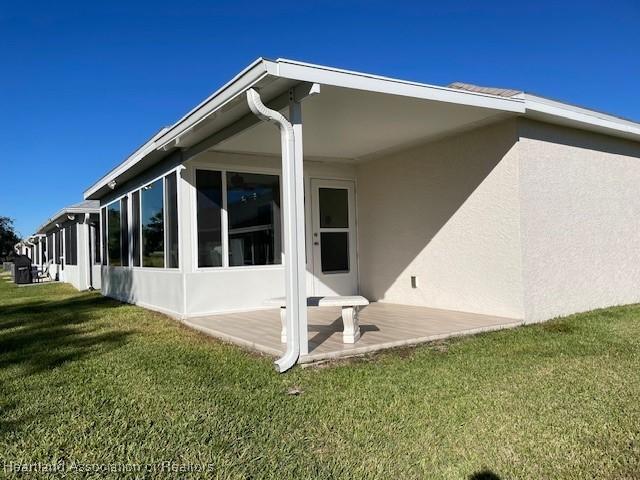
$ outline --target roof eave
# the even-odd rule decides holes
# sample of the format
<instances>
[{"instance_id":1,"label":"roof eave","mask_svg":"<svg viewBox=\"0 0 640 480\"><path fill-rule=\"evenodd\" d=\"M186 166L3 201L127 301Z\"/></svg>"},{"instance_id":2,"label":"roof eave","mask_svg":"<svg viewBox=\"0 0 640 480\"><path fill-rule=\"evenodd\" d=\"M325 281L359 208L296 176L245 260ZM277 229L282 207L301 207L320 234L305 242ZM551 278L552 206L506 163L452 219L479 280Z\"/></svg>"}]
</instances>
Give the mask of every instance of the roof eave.
<instances>
[{"instance_id":1,"label":"roof eave","mask_svg":"<svg viewBox=\"0 0 640 480\"><path fill-rule=\"evenodd\" d=\"M102 196L97 194L107 185L116 179L133 165L150 154L159 150L167 152L178 147L178 139L187 131L240 95L267 75L275 73L274 62L261 57L253 62L232 79L181 118L171 126L160 131L109 173L103 177L84 192L84 199L98 199Z\"/></svg>"},{"instance_id":2,"label":"roof eave","mask_svg":"<svg viewBox=\"0 0 640 480\"><path fill-rule=\"evenodd\" d=\"M65 215L86 214L99 214L100 212L99 207L93 208L78 208L68 207L63 209L62 209L48 219L36 230L36 234L40 234L46 230L52 225L54 225L64 219Z\"/></svg>"},{"instance_id":3,"label":"roof eave","mask_svg":"<svg viewBox=\"0 0 640 480\"><path fill-rule=\"evenodd\" d=\"M502 98L475 92L471 92L372 75L299 62L285 59L271 60L259 58L175 123L150 140L118 166L84 192L84 199L98 199L103 196L107 185L118 178L133 166L152 153L165 152L165 154L182 146L182 139L210 117L238 98L267 76L277 78L385 93L438 101L475 106L516 113L525 113L522 99Z\"/></svg>"},{"instance_id":4,"label":"roof eave","mask_svg":"<svg viewBox=\"0 0 640 480\"><path fill-rule=\"evenodd\" d=\"M619 137L640 141L640 124L632 121L584 108L529 94L523 94L527 117L584 129L596 131Z\"/></svg>"}]
</instances>

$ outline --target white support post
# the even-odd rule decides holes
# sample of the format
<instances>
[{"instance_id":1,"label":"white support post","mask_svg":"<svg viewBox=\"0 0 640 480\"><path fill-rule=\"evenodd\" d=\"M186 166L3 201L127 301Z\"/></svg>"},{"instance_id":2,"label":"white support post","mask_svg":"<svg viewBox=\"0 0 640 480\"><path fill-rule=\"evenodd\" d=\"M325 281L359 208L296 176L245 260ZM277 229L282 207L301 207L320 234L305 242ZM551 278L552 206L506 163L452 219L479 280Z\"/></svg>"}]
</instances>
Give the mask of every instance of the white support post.
<instances>
[{"instance_id":1,"label":"white support post","mask_svg":"<svg viewBox=\"0 0 640 480\"><path fill-rule=\"evenodd\" d=\"M294 189L294 207L295 222L292 227L296 230L295 236L296 245L292 246L295 251L295 256L290 255L291 249L287 253L287 260L296 263L292 266L296 271L298 296L297 315L299 327L299 335L300 355L308 355L308 328L306 282L306 257L304 195L303 145L302 122L302 111L300 102L295 99L295 90L291 88L289 103L289 120L293 128L294 145L292 162L293 172L292 180Z\"/></svg>"}]
</instances>

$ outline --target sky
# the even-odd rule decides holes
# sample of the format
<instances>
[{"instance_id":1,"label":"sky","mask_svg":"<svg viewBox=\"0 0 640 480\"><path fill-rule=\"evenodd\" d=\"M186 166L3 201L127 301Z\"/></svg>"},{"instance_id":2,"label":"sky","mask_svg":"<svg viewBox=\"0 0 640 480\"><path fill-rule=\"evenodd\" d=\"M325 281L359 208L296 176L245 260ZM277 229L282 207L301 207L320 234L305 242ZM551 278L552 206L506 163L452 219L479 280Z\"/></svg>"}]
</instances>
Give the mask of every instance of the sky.
<instances>
[{"instance_id":1,"label":"sky","mask_svg":"<svg viewBox=\"0 0 640 480\"><path fill-rule=\"evenodd\" d=\"M60 208L82 200L83 191L164 126L172 123L258 57L287 58L439 85L460 81L484 85L515 88L640 121L640 1L614 0L607 2L518 1L392 2L310 2L141 1L23 2L0 0L0 215L14 218L18 232L26 237Z\"/></svg>"}]
</instances>

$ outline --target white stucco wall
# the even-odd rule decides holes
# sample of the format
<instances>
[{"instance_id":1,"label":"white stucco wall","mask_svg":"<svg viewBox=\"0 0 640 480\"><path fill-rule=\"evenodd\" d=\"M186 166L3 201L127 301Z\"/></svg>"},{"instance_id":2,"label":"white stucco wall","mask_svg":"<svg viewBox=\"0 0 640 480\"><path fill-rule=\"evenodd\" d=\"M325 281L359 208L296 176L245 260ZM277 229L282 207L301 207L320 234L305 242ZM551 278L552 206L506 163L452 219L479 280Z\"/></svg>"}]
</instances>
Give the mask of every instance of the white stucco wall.
<instances>
[{"instance_id":1,"label":"white stucco wall","mask_svg":"<svg viewBox=\"0 0 640 480\"><path fill-rule=\"evenodd\" d=\"M97 290L101 289L101 272L102 266L98 264L99 265L93 265L92 267L93 275L92 280L93 284L93 288Z\"/></svg>"},{"instance_id":2,"label":"white stucco wall","mask_svg":"<svg viewBox=\"0 0 640 480\"><path fill-rule=\"evenodd\" d=\"M520 228L516 121L510 121L481 128L360 164L357 170L357 192L360 288L362 294L375 301L457 310L516 318L524 317L521 269ZM417 288L411 288L411 278L417 276Z\"/></svg>"},{"instance_id":3,"label":"white stucco wall","mask_svg":"<svg viewBox=\"0 0 640 480\"><path fill-rule=\"evenodd\" d=\"M84 290L81 287L80 271L77 265L70 265L66 264L64 267L64 270L61 270L62 276L62 281L69 283L79 290Z\"/></svg>"},{"instance_id":4,"label":"white stucco wall","mask_svg":"<svg viewBox=\"0 0 640 480\"><path fill-rule=\"evenodd\" d=\"M183 312L183 274L177 270L163 269L115 267L102 266L102 294L124 302L137 304L145 307L175 316L181 316Z\"/></svg>"},{"instance_id":5,"label":"white stucco wall","mask_svg":"<svg viewBox=\"0 0 640 480\"><path fill-rule=\"evenodd\" d=\"M521 208L525 313L527 321L539 321L561 315L602 307L640 301L640 144L591 133L524 120L519 123L520 145Z\"/></svg>"}]
</instances>

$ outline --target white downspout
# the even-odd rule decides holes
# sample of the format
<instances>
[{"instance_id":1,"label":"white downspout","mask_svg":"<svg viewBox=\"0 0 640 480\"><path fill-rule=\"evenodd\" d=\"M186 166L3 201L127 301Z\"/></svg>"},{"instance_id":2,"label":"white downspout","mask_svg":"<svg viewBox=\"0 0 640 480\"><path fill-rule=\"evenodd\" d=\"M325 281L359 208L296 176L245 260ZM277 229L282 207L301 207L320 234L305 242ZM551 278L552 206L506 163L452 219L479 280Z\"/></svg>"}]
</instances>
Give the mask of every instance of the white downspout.
<instances>
[{"instance_id":1,"label":"white downspout","mask_svg":"<svg viewBox=\"0 0 640 480\"><path fill-rule=\"evenodd\" d=\"M276 124L279 128L281 134L283 191L284 241L284 250L286 255L285 268L286 316L287 339L286 350L283 356L275 362L278 371L283 372L291 368L298 360L300 353L300 327L298 315L302 301L299 289L298 273L297 269L298 241L296 229L296 207L295 202L302 199L296 199L294 158L295 154L295 140L293 126L282 114L265 106L256 90L250 88L247 92L247 101L252 112L261 119ZM306 310L306 295L304 295L304 306Z\"/></svg>"}]
</instances>

